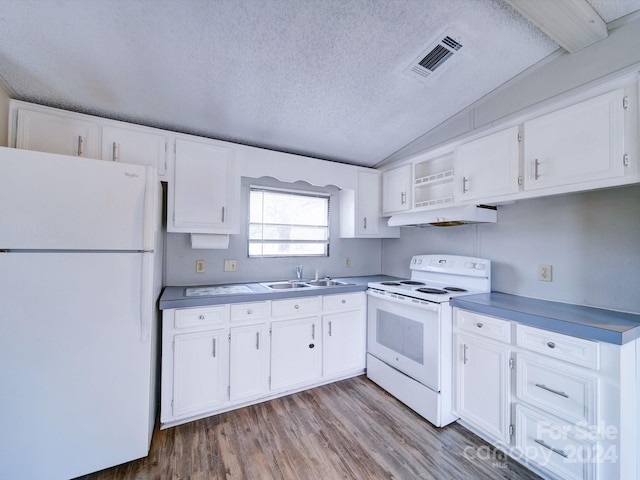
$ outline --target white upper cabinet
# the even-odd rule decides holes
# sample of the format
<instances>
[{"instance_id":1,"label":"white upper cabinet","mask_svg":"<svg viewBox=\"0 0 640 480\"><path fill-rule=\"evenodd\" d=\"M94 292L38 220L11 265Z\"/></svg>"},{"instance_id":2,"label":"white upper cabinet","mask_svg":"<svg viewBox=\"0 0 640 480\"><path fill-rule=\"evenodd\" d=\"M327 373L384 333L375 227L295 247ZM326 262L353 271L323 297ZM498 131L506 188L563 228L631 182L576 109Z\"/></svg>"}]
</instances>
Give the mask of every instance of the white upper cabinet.
<instances>
[{"instance_id":1,"label":"white upper cabinet","mask_svg":"<svg viewBox=\"0 0 640 480\"><path fill-rule=\"evenodd\" d=\"M25 109L20 109L17 113L16 148L46 152L58 154L94 158L99 158L99 127L97 123L77 116L73 114L67 114L60 112L51 113L44 111Z\"/></svg>"},{"instance_id":2,"label":"white upper cabinet","mask_svg":"<svg viewBox=\"0 0 640 480\"><path fill-rule=\"evenodd\" d=\"M411 191L412 165L405 165L382 173L383 184L382 188L383 196L382 205L383 215L386 215L407 210L411 207Z\"/></svg>"},{"instance_id":3,"label":"white upper cabinet","mask_svg":"<svg viewBox=\"0 0 640 480\"><path fill-rule=\"evenodd\" d=\"M146 129L141 128L106 125L102 127L102 159L104 160L143 165L154 166L159 175L163 176L166 171L168 139L165 135Z\"/></svg>"},{"instance_id":4,"label":"white upper cabinet","mask_svg":"<svg viewBox=\"0 0 640 480\"><path fill-rule=\"evenodd\" d=\"M226 143L209 141L205 142L193 141L180 138L175 140L175 153L173 177L168 189L168 232L175 232L226 234L238 233L239 227L237 212L240 201L240 178L235 169L234 150Z\"/></svg>"},{"instance_id":5,"label":"white upper cabinet","mask_svg":"<svg viewBox=\"0 0 640 480\"><path fill-rule=\"evenodd\" d=\"M522 181L520 174L520 155L519 126L514 126L505 130L485 136L461 145L456 151L455 155L456 189L456 197L459 201L483 199L518 192Z\"/></svg>"},{"instance_id":6,"label":"white upper cabinet","mask_svg":"<svg viewBox=\"0 0 640 480\"><path fill-rule=\"evenodd\" d=\"M380 172L373 170L358 170L357 175L357 190L343 189L340 193L340 238L399 238L399 227L390 227L386 224L387 219L380 216Z\"/></svg>"},{"instance_id":7,"label":"white upper cabinet","mask_svg":"<svg viewBox=\"0 0 640 480\"><path fill-rule=\"evenodd\" d=\"M617 177L624 175L624 91L619 89L611 92L534 119L524 123L525 188L529 190L565 185Z\"/></svg>"},{"instance_id":8,"label":"white upper cabinet","mask_svg":"<svg viewBox=\"0 0 640 480\"><path fill-rule=\"evenodd\" d=\"M436 207L449 206L454 203L454 157L452 152L449 151L443 154L420 159L413 164L414 171L413 180L413 208L418 209L422 209L430 207Z\"/></svg>"}]
</instances>

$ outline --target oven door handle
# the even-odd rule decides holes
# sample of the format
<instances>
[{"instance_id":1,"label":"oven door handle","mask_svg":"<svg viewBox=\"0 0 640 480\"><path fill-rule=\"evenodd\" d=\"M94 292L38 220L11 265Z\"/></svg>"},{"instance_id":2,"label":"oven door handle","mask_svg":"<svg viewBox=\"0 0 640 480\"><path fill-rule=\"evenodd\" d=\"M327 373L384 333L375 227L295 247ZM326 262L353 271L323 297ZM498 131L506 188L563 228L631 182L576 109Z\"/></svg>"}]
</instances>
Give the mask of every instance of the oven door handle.
<instances>
[{"instance_id":1,"label":"oven door handle","mask_svg":"<svg viewBox=\"0 0 640 480\"><path fill-rule=\"evenodd\" d=\"M440 304L429 302L411 297L394 294L388 294L374 289L370 289L365 292L372 297L380 300L415 308L437 312L440 310Z\"/></svg>"}]
</instances>

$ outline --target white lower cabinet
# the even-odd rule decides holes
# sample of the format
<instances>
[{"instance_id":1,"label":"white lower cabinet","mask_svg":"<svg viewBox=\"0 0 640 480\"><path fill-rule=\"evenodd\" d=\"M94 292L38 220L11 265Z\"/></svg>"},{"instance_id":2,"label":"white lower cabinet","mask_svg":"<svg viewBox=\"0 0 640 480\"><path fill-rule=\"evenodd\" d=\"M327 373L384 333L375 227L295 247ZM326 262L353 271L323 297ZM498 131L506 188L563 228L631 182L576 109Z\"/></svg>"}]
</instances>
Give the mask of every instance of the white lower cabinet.
<instances>
[{"instance_id":1,"label":"white lower cabinet","mask_svg":"<svg viewBox=\"0 0 640 480\"><path fill-rule=\"evenodd\" d=\"M454 392L456 413L463 424L491 443L547 478L560 479L640 479L638 452L640 445L640 397L636 386L640 368L640 339L620 345L583 339L455 308L454 313L454 343L456 347L454 362L455 387Z\"/></svg>"},{"instance_id":2,"label":"white lower cabinet","mask_svg":"<svg viewBox=\"0 0 640 480\"><path fill-rule=\"evenodd\" d=\"M323 363L322 370L323 376L331 376L354 370L364 369L366 364L366 321L363 317L363 312L360 310L323 315Z\"/></svg>"},{"instance_id":3,"label":"white lower cabinet","mask_svg":"<svg viewBox=\"0 0 640 480\"><path fill-rule=\"evenodd\" d=\"M230 372L229 385L229 401L234 402L244 400L263 395L269 391L270 352L268 324L263 324L232 327L230 331L230 347L229 368Z\"/></svg>"},{"instance_id":4,"label":"white lower cabinet","mask_svg":"<svg viewBox=\"0 0 640 480\"><path fill-rule=\"evenodd\" d=\"M276 390L294 387L320 378L322 371L322 357L320 323L319 317L309 317L305 318L273 322L271 326L271 389Z\"/></svg>"},{"instance_id":5,"label":"white lower cabinet","mask_svg":"<svg viewBox=\"0 0 640 480\"><path fill-rule=\"evenodd\" d=\"M455 402L456 413L464 421L471 424L485 432L494 440L505 444L509 442L510 408L509 396L510 382L510 370L509 366L510 346L489 341L470 335L456 335L457 358L455 362L456 387Z\"/></svg>"},{"instance_id":6,"label":"white lower cabinet","mask_svg":"<svg viewBox=\"0 0 640 480\"><path fill-rule=\"evenodd\" d=\"M363 373L365 368L366 306L364 291L344 294L298 297L275 300L163 310L162 346L161 428L166 428L190 421Z\"/></svg>"},{"instance_id":7,"label":"white lower cabinet","mask_svg":"<svg viewBox=\"0 0 640 480\"><path fill-rule=\"evenodd\" d=\"M175 335L173 346L174 353L173 394L173 404L172 413L176 417L201 413L215 408L223 404L226 400L228 364L229 360L227 346L227 332L224 328L218 330L179 334Z\"/></svg>"}]
</instances>

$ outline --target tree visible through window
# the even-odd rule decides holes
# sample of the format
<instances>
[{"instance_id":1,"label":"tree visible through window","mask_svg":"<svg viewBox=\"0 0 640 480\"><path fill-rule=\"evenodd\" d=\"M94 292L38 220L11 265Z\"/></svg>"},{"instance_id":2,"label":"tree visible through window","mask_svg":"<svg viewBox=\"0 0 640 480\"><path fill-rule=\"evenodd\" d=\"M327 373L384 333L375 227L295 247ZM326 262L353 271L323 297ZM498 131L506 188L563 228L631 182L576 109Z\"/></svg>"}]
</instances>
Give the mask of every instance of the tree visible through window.
<instances>
[{"instance_id":1,"label":"tree visible through window","mask_svg":"<svg viewBox=\"0 0 640 480\"><path fill-rule=\"evenodd\" d=\"M252 186L250 190L249 209L249 224L248 245L249 257L322 256L328 256L329 240L329 195L287 191Z\"/></svg>"}]
</instances>

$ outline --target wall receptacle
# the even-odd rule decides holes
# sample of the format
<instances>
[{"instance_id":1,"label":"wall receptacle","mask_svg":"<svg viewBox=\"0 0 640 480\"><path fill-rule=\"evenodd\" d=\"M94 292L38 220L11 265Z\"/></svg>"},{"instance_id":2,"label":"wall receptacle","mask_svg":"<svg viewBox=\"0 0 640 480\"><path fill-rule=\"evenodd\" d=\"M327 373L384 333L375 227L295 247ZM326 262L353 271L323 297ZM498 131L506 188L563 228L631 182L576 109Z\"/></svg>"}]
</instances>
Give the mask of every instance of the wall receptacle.
<instances>
[{"instance_id":1,"label":"wall receptacle","mask_svg":"<svg viewBox=\"0 0 640 480\"><path fill-rule=\"evenodd\" d=\"M204 273L205 271L205 261L203 260L196 260L196 273Z\"/></svg>"},{"instance_id":2,"label":"wall receptacle","mask_svg":"<svg viewBox=\"0 0 640 480\"><path fill-rule=\"evenodd\" d=\"M552 280L552 265L546 264L541 264L538 268L538 278L540 281L544 281L551 282Z\"/></svg>"},{"instance_id":3,"label":"wall receptacle","mask_svg":"<svg viewBox=\"0 0 640 480\"><path fill-rule=\"evenodd\" d=\"M235 272L237 269L237 260L235 259L225 259L224 262L224 272Z\"/></svg>"}]
</instances>

